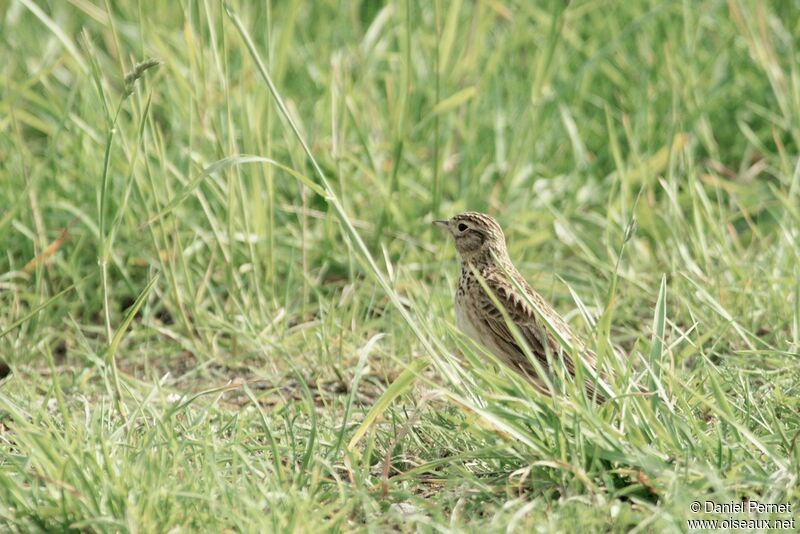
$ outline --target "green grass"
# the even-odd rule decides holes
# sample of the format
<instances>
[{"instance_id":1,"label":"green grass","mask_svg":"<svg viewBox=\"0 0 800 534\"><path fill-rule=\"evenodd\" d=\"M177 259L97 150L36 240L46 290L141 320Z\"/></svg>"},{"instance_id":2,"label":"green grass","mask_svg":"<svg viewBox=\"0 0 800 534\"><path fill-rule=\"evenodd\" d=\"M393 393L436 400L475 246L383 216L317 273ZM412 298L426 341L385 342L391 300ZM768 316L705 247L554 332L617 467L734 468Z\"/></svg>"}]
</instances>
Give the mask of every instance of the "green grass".
<instances>
[{"instance_id":1,"label":"green grass","mask_svg":"<svg viewBox=\"0 0 800 534\"><path fill-rule=\"evenodd\" d=\"M159 3L13 0L0 7L0 356L12 370L0 385L0 526L11 531L402 531L681 532L696 518L728 518L690 512L691 501L800 503L800 70L800 10L790 2L524 2L233 2L229 13L217 0ZM505 228L514 263L607 362L614 399L595 409L572 385L557 381L558 397L545 398L485 356L453 327L452 292L459 271L453 246L429 221L468 209L492 212ZM151 57L162 63L136 72L136 65ZM634 394L636 381L658 393Z\"/></svg>"}]
</instances>

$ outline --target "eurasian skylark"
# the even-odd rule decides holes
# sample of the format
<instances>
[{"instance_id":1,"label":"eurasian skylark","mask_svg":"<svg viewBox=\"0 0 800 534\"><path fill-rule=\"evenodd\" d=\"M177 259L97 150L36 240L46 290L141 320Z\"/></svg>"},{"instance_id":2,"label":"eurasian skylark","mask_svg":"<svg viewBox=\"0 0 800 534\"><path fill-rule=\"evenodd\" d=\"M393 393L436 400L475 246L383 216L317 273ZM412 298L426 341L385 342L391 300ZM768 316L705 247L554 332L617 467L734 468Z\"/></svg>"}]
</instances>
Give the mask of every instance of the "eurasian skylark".
<instances>
[{"instance_id":1,"label":"eurasian skylark","mask_svg":"<svg viewBox=\"0 0 800 534\"><path fill-rule=\"evenodd\" d=\"M606 398L595 386L596 355L584 346L557 312L535 291L526 282L509 259L502 229L492 217L478 212L466 212L443 221L433 223L448 230L453 237L461 260L461 273L455 297L456 323L463 332L490 351L503 363L526 378L539 390L549 394L536 369L517 340L522 338L545 373L552 379L551 362L557 365L562 358L568 373L574 378L576 371L570 352L564 349L557 339L556 335L573 347L593 373L584 372L584 386L588 396L601 404ZM503 312L519 331L519 338L512 334Z\"/></svg>"}]
</instances>

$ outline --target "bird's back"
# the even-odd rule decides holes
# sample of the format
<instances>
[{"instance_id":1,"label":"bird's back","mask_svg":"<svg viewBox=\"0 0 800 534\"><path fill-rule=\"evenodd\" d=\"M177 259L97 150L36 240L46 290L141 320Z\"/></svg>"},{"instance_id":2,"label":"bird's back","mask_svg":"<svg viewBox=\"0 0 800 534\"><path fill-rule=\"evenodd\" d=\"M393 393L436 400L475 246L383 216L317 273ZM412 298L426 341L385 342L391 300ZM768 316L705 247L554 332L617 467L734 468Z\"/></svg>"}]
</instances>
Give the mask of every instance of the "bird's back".
<instances>
[{"instance_id":1,"label":"bird's back","mask_svg":"<svg viewBox=\"0 0 800 534\"><path fill-rule=\"evenodd\" d=\"M569 374L574 377L576 372L570 352L563 347L556 335L579 354L587 366L595 368L595 354L584 346L561 317L525 280L510 262L485 261L472 264L463 264L456 299L456 315L458 326L470 337L487 348L504 363L527 378L539 388L543 389L536 370L508 326L503 311L514 325L541 367L547 372L550 368L550 361L563 360ZM588 394L603 402L604 397L595 391L593 380L587 377L585 385Z\"/></svg>"}]
</instances>

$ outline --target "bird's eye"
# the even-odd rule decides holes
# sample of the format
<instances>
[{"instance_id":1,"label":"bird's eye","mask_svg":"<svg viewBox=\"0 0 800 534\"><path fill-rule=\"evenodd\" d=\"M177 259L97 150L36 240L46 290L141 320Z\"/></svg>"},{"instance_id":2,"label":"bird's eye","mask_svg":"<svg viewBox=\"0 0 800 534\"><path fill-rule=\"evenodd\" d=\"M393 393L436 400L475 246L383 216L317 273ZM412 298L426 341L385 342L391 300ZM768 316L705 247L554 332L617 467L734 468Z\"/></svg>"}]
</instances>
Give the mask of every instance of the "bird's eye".
<instances>
[{"instance_id":1,"label":"bird's eye","mask_svg":"<svg viewBox=\"0 0 800 534\"><path fill-rule=\"evenodd\" d=\"M466 231L468 228L467 224L461 223L457 227L459 231L462 232Z\"/></svg>"}]
</instances>

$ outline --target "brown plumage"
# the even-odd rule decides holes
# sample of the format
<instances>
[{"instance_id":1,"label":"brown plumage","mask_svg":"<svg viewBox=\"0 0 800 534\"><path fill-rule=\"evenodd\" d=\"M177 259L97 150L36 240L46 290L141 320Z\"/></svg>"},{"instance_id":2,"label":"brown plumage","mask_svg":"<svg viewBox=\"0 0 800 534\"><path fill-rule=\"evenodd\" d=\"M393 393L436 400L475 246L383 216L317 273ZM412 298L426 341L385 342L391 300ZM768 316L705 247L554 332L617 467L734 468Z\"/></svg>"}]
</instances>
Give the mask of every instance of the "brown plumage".
<instances>
[{"instance_id":1,"label":"brown plumage","mask_svg":"<svg viewBox=\"0 0 800 534\"><path fill-rule=\"evenodd\" d=\"M575 367L571 355L564 350L554 334L575 347L576 351L583 359L585 366L595 370L596 360L594 352L584 346L554 309L535 291L530 287L511 262L506 249L505 237L498 223L490 216L475 212L465 212L445 221L433 221L438 225L447 229L453 237L461 259L461 274L455 298L456 317L459 328L498 357L503 363L526 378L541 391L549 393L509 328L501 310L495 304L495 299L503 308L543 370L552 378L550 361L557 362L563 359L567 372L574 377ZM605 396L595 388L595 380L585 371L584 385L588 396L600 403L605 402ZM494 298L485 290L484 286L489 289Z\"/></svg>"}]
</instances>

